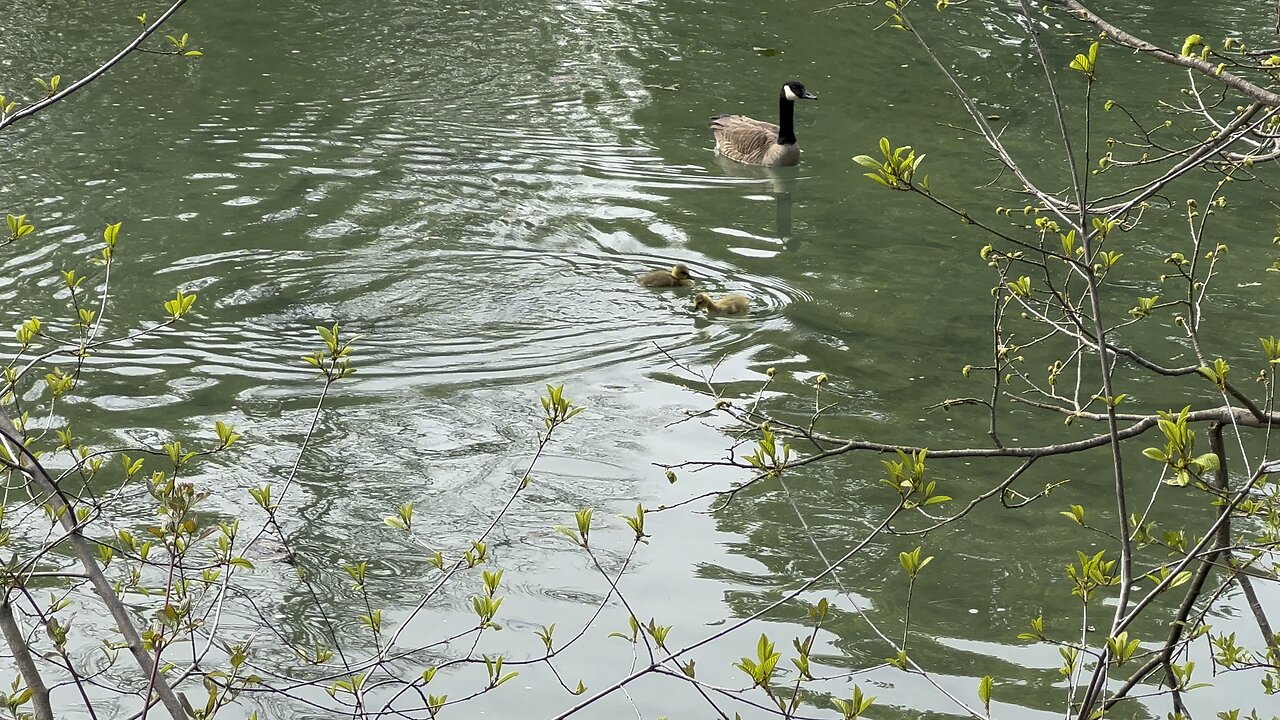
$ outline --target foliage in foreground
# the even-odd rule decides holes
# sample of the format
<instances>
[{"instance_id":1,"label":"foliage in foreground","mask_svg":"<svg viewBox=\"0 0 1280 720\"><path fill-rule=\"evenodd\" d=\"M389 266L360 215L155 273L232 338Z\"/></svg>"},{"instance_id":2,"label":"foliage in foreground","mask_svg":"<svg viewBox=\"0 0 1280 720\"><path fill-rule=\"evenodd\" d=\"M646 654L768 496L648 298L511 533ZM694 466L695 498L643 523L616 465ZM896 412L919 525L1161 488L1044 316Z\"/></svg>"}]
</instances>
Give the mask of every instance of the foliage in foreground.
<instances>
[{"instance_id":1,"label":"foliage in foreground","mask_svg":"<svg viewBox=\"0 0 1280 720\"><path fill-rule=\"evenodd\" d=\"M1141 111L1099 98L1111 54L1089 41L1061 72L1033 32L1027 39L1042 64L1049 111L1061 130L1063 192L1042 190L914 22L909 3L890 2L890 26L906 33L948 80L1021 207L968 210L923 174L925 154L883 139L876 154L857 156L873 182L962 222L983 238L978 256L992 270L992 355L962 369L982 390L974 397L940 398L939 407L974 413L972 446L938 448L827 433L826 375L814 377L812 413L787 408L785 381L770 369L758 388L743 388L684 367L705 381L709 415L726 416L749 449L667 468L673 483L684 469L717 465L741 468L747 480L682 504L634 511L612 520L582 508L554 530L581 552L607 590L589 620L567 630L549 622L534 632L542 651L514 658L478 650L504 627L504 572L491 555L490 538L533 481L533 469L563 429L582 410L557 386L547 386L535 448L508 496L462 548L437 547L422 531L412 502L388 509L384 526L418 548L432 581L404 607L378 607L372 558L342 567L354 605L325 594L317 566L290 539L291 489L333 385L352 381L356 338L336 324L318 328L318 348L299 363L317 373L316 407L289 471L248 491L256 514L229 520L201 509L208 496L191 479L201 464L236 453L246 438L222 420L199 437L149 446L95 447L65 410L95 355L112 346L140 344L190 318L199 298L180 289L158 304L157 319L117 332L107 320L112 270L128 240L120 222L106 226L88 269L65 270L52 302L17 319L0 389L0 461L6 490L0 536L7 553L0 625L17 672L0 700L13 717L51 718L65 710L190 719L236 714L263 694L315 711L354 717L433 717L467 713L462 706L525 673L544 672L570 699L554 718L577 716L649 676L692 689L715 716L859 717L878 707L857 681L884 667L916 675L932 686L958 715L1017 717L1017 697L994 671L960 694L936 678L912 611L917 580L949 559L927 548L932 535L987 503L1078 526L1078 544L1061 547L1063 593L1074 599L1075 614L1029 618L1019 640L1057 649L1063 710L1080 718L1146 712L1189 717L1185 699L1218 673L1252 672L1266 696L1280 690L1280 643L1256 585L1275 582L1280 523L1275 462L1268 459L1280 341L1266 334L1252 356L1210 343L1218 276L1232 255L1212 223L1279 155L1280 99L1273 94L1275 57L1234 36L1214 45L1190 35L1177 53L1143 45L1074 1L1049 5L1115 44L1188 69L1188 86L1169 123L1144 124ZM832 550L796 518L825 569L753 611L708 631L688 636L634 611L625 577L649 536L648 516L741 497L746 488L770 483L790 496L805 466L868 453L885 456L882 511L866 534ZM239 612L272 628L272 609L258 607L244 580L257 569L246 553L272 542L322 632L305 644L285 634L245 634L229 620ZM887 628L858 605L850 563L878 544L905 544L891 572L907 595L900 627ZM1112 497L1096 504L1053 505L1054 486L1028 487L1032 470L1085 452L1110 456ZM609 685L590 689L569 672L565 653L604 627L634 650L635 661ZM405 633L446 591L470 587L471 626L423 645L408 646ZM860 619L879 644L878 660L860 665L823 647L837 612ZM1001 477L976 491L948 488L935 469L953 461L989 463ZM0 98L0 129L67 96L60 75L39 82L46 97L20 108ZM713 642L739 644L744 654L725 674L697 667L698 650ZM1011 424L1054 426L1062 441L1028 448L1005 442ZM1237 607L1248 613L1259 632L1253 639L1214 629L1214 615ZM35 218L11 214L0 247L19 247L39 237ZM803 607L803 631L788 644L759 631L764 620L796 616ZM1142 342L1135 330L1157 322L1180 334L1178 347ZM1098 108L1131 121L1128 134L1099 141ZM1126 241L1152 222L1163 232L1158 258ZM601 552L601 529L609 524L628 530L626 544ZM1223 698L1223 719L1259 715ZM195 58L184 33L163 52ZM1025 27L1040 28L1040 16L1021 3ZM182 2L145 28L141 44ZM937 9L965 13L964 3L942 3ZM835 598L802 601L819 588Z\"/></svg>"}]
</instances>

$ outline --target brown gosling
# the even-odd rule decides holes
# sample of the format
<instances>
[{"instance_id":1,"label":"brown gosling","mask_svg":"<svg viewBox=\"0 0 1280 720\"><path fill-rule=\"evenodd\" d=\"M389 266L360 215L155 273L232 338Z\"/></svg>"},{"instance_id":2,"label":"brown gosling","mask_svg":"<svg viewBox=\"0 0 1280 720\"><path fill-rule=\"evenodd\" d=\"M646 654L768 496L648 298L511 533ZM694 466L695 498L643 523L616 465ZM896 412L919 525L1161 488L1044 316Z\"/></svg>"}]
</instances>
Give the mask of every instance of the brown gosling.
<instances>
[{"instance_id":1,"label":"brown gosling","mask_svg":"<svg viewBox=\"0 0 1280 720\"><path fill-rule=\"evenodd\" d=\"M706 309L709 313L742 314L748 312L749 302L748 298L742 295L734 294L726 295L718 299L712 299L707 293L700 293L695 296L693 306L695 310Z\"/></svg>"},{"instance_id":2,"label":"brown gosling","mask_svg":"<svg viewBox=\"0 0 1280 720\"><path fill-rule=\"evenodd\" d=\"M640 275L637 279L640 284L646 287L688 287L695 284L685 264L677 264L668 270L655 270Z\"/></svg>"}]
</instances>

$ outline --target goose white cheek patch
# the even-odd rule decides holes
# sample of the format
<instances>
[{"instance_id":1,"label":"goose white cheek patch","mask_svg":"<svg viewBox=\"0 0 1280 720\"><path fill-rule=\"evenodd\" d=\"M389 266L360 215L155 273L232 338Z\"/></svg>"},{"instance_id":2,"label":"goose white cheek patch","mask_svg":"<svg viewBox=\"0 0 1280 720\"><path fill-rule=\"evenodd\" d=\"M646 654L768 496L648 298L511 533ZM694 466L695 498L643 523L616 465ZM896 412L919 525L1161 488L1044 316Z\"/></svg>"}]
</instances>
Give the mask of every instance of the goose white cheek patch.
<instances>
[{"instance_id":1,"label":"goose white cheek patch","mask_svg":"<svg viewBox=\"0 0 1280 720\"><path fill-rule=\"evenodd\" d=\"M783 91L786 98L790 101L794 102L798 100L798 96L793 92L790 86L784 86Z\"/></svg>"}]
</instances>

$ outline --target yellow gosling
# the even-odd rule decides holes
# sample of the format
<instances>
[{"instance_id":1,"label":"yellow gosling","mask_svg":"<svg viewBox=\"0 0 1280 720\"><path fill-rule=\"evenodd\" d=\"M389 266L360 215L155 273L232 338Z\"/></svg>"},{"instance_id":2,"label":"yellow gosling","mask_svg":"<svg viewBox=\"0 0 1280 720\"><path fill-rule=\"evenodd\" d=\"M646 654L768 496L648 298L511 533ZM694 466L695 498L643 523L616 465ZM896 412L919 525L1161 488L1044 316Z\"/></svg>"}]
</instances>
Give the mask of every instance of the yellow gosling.
<instances>
[{"instance_id":1,"label":"yellow gosling","mask_svg":"<svg viewBox=\"0 0 1280 720\"><path fill-rule=\"evenodd\" d=\"M726 295L718 299L712 299L707 293L701 293L695 296L693 306L695 310L706 310L710 313L737 314L747 313L749 306L749 301L747 297L736 294Z\"/></svg>"}]
</instances>

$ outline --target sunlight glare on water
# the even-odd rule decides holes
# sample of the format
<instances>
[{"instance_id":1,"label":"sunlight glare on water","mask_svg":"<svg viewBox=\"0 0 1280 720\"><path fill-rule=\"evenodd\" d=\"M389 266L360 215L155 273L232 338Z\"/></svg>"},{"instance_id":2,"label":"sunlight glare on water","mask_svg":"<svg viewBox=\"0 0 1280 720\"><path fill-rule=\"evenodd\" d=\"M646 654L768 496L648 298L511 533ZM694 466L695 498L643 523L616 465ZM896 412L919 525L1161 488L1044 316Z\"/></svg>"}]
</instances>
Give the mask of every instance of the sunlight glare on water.
<instances>
[{"instance_id":1,"label":"sunlight glare on water","mask_svg":"<svg viewBox=\"0 0 1280 720\"><path fill-rule=\"evenodd\" d=\"M365 3L288 0L270 3L190 3L177 20L207 54L196 63L137 56L63 107L0 138L0 154L20 160L0 177L0 204L30 213L42 239L0 257L0 306L50 295L60 269L83 263L104 222L124 221L110 316L117 332L144 326L176 288L201 295L194 318L158 339L115 348L91 358L82 394L68 405L92 441L166 442L174 432L208 436L215 418L232 422L246 435L245 448L199 476L217 518L259 517L247 490L289 471L318 399L319 383L298 358L318 348L314 325L335 323L364 336L355 347L356 376L336 386L286 504L291 541L337 604L354 600L341 563L371 558L372 589L391 621L434 582L424 554L381 522L402 503L415 502L423 536L448 554L464 550L521 478L542 427L536 396L550 383L586 407L533 470L534 482L493 538L494 561L505 570L504 632L485 650L534 657L537 625L585 623L609 587L589 561L551 528L588 506L606 519L598 551L610 571L622 567L628 533L615 514L677 502L741 478L728 472L687 473L673 486L655 464L720 458L735 439L730 430L686 415L706 408L705 386L672 363L709 370L747 398L776 366L788 411L811 414L813 375L830 373L831 430L881 437L906 429L935 444L964 441L960 423L920 409L963 392L959 368L990 345L989 278L976 260L980 242L957 224L877 191L848 158L873 149L881 134L922 139L937 177L966 189L991 179L956 147L958 109L899 36L871 33L882 12L857 8L824 15L814 3L410 0L372 12ZM625 581L640 616L675 625L682 644L753 610L822 570L783 492L756 487L720 513L658 512ZM1032 532L1048 548L1071 532L1026 515L974 513L975 536L945 538L947 561L921 596L931 616L919 642L950 689L972 688L976 662L1012 663L1015 673L1057 664L1056 654L1011 645L1018 629L1044 608L1063 557L1024 543ZM806 468L798 501L821 543L841 553L859 538L886 503L876 458ZM804 163L778 172L715 160L705 118L721 111L775 120L777 86L798 76L820 96L796 112ZM56 13L65 40L23 34L28 54L0 47L0 79L91 65L136 10L119 0ZM630 646L606 635L625 628L625 613L614 599L590 637L563 659L592 688L609 684L633 663ZM265 558L251 581L291 641L307 643L324 635L286 565ZM531 668L518 685L476 700L473 716L544 717L571 703L552 678ZM709 317L692 312L692 292L641 289L635 274L686 262L702 290L751 296L747 317ZM878 622L899 622L904 587L882 573L900 548L872 547L851 592ZM473 585L457 584L408 630L402 642L413 648L470 626ZM917 678L873 672L888 718L955 712L939 693ZM836 670L878 664L884 651L849 613L819 645ZM1015 93L1025 49L996 54L975 84L1012 118L1029 111ZM633 694L643 716L707 717L706 703L689 689L645 680ZM708 645L697 664L710 682L741 685L731 663L751 651L755 636ZM1021 35L1008 16L995 12L965 27L969 56ZM1059 690L1030 682L1020 717L1048 718ZM600 705L589 718L634 716L632 702L620 696ZM261 639L266 661L302 674L295 657ZM18 27L34 27L43 10L24 0L12 11ZM271 701L270 716L301 720L312 714ZM802 630L778 620L758 629L786 639ZM956 471L945 479L971 491L978 483ZM421 652L419 666L459 649ZM354 612L337 621L359 636Z\"/></svg>"}]
</instances>

